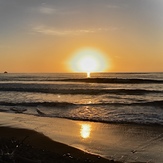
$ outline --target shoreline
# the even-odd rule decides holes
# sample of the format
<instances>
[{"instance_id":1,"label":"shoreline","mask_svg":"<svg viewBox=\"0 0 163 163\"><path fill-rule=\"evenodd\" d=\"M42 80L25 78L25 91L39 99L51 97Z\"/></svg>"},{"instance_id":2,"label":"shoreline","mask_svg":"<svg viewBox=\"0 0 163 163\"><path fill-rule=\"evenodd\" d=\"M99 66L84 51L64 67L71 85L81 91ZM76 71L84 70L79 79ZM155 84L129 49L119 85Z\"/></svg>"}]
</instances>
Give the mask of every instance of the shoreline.
<instances>
[{"instance_id":1,"label":"shoreline","mask_svg":"<svg viewBox=\"0 0 163 163\"><path fill-rule=\"evenodd\" d=\"M2 133L2 128L6 128L7 132L4 131L4 135L6 133L8 134L9 129L14 128L14 132L22 130L26 131L29 130L33 132L40 133L52 141L50 142L56 142L61 144L64 146L60 150L66 149L65 152L68 150L67 146L76 151L81 151L85 153L89 153L92 158L92 154L98 156L105 158L108 160L113 160L123 162L153 162L162 163L163 159L162 153L163 151L162 147L163 145L163 128L159 126L150 126L127 124L110 124L93 122L81 121L58 118L51 118L20 114L4 113L0 113L0 133ZM25 138L25 134L24 137L21 137L21 140ZM44 145L47 143L43 143ZM28 139L25 140L28 141Z\"/></svg>"},{"instance_id":2,"label":"shoreline","mask_svg":"<svg viewBox=\"0 0 163 163\"><path fill-rule=\"evenodd\" d=\"M23 143L29 146L29 145L36 149L44 150L50 152L51 152L59 157L61 157L63 162L66 161L68 160L66 159L71 159L68 161L77 162L89 162L106 163L110 163L115 161L110 161L106 159L99 156L90 154L80 150L73 147L68 146L68 145L57 142L56 142L52 140L46 136L40 133L33 130L28 129L24 129L7 127L0 127L0 140L4 138L8 140L12 140L13 139L17 140L21 142L25 137L26 139ZM58 158L57 157L55 161L57 161ZM118 163L119 162L114 162L116 163Z\"/></svg>"}]
</instances>

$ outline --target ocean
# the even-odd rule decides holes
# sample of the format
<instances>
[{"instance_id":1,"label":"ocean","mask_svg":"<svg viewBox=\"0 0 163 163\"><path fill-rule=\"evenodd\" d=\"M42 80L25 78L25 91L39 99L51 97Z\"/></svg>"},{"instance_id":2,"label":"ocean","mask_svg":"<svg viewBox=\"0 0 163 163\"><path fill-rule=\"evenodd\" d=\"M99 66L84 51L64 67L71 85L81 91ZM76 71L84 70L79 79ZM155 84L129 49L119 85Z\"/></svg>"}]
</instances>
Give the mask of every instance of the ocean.
<instances>
[{"instance_id":1,"label":"ocean","mask_svg":"<svg viewBox=\"0 0 163 163\"><path fill-rule=\"evenodd\" d=\"M85 73L71 73L37 74L13 74L7 73L5 74L0 74L0 112L3 112L19 114L19 113L45 117L55 117L97 122L119 124L127 124L129 123L133 124L154 125L163 125L163 73L92 73L90 78L87 78Z\"/></svg>"}]
</instances>

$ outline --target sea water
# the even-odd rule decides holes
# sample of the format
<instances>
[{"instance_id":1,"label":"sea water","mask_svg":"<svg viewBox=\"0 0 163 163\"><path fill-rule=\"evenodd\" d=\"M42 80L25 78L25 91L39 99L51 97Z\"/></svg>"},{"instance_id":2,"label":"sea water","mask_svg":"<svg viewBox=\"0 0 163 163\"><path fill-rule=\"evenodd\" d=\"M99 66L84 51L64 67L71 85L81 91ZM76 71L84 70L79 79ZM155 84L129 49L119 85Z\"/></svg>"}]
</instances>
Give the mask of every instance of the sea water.
<instances>
[{"instance_id":1,"label":"sea water","mask_svg":"<svg viewBox=\"0 0 163 163\"><path fill-rule=\"evenodd\" d=\"M5 112L18 114L19 113L27 114L46 117L55 117L98 122L111 123L123 123L146 124L152 125L154 124L163 125L163 73L92 73L90 78L87 78L85 73L69 73L65 74L61 73L47 74L0 74L0 111Z\"/></svg>"}]
</instances>

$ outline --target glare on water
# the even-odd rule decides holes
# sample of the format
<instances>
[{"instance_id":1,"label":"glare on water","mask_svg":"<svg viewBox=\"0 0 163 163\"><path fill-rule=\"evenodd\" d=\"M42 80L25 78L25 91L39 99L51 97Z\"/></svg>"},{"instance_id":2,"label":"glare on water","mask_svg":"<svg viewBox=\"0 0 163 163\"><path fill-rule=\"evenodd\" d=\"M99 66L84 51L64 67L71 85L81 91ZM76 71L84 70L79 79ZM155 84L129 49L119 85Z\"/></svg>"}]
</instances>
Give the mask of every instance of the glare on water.
<instances>
[{"instance_id":1,"label":"glare on water","mask_svg":"<svg viewBox=\"0 0 163 163\"><path fill-rule=\"evenodd\" d=\"M80 133L81 137L85 139L90 137L91 129L91 125L89 124L81 124L81 126Z\"/></svg>"}]
</instances>

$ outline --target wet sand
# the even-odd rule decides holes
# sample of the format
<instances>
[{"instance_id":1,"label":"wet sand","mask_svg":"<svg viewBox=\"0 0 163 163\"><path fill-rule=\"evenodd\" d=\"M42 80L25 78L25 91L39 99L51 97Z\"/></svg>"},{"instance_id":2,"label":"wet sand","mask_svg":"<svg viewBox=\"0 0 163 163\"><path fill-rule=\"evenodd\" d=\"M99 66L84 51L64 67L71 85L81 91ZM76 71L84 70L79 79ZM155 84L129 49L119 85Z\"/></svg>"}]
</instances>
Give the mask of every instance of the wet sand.
<instances>
[{"instance_id":1,"label":"wet sand","mask_svg":"<svg viewBox=\"0 0 163 163\"><path fill-rule=\"evenodd\" d=\"M14 151L16 151L12 160L14 160L17 162L47 162L45 163L52 162L68 162L72 163L76 162L81 163L87 162L91 163L95 162L100 163L108 163L113 162L115 161L110 161L99 156L89 154L77 149L64 144L60 143L54 141L42 134L32 130L26 129L22 129L6 127L0 127L0 137L1 157L2 155L2 150L4 153L3 155L10 153L10 154ZM0 163L3 159L3 161L10 161L9 157L4 159L0 157Z\"/></svg>"},{"instance_id":2,"label":"wet sand","mask_svg":"<svg viewBox=\"0 0 163 163\"><path fill-rule=\"evenodd\" d=\"M28 115L18 114L0 113L0 127L1 125L0 134L4 132L4 137L10 136L11 133L17 132L17 137L20 136L20 131L25 134L21 134L21 140L26 136L30 136L24 141L32 145L34 141L36 146L37 147L42 148L53 151L57 149L57 152L63 155L66 153L70 153L68 148L71 148L73 158L77 158L82 155L84 159L87 154L84 153L89 153L101 156L110 160L120 161L125 162L152 162L163 163L163 147L163 130L162 126L148 126L128 124L106 124L100 123L68 120L68 119L53 118L39 117ZM43 133L46 137L47 143L44 138L41 142L36 143L38 139L37 135L41 136L40 133ZM97 156L94 156L89 154L87 158L95 157L99 161ZM32 134L35 130L38 133ZM11 127L17 129L13 129L11 132ZM3 132L2 130L7 130ZM28 130L28 134L26 134ZM77 150L77 148L81 150Z\"/></svg>"}]
</instances>

